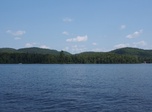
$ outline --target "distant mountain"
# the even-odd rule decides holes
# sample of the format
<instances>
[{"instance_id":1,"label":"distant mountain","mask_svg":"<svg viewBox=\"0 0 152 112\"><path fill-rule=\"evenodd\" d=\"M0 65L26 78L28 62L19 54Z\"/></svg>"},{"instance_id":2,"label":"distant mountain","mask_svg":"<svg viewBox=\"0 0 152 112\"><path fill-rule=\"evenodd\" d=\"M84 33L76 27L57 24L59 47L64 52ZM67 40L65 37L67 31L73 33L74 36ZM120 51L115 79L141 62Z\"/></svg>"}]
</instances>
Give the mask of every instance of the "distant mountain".
<instances>
[{"instance_id":1,"label":"distant mountain","mask_svg":"<svg viewBox=\"0 0 152 112\"><path fill-rule=\"evenodd\" d=\"M82 52L77 54L80 55L89 55L101 53L100 54L103 52L97 52L89 51L87 52Z\"/></svg>"},{"instance_id":2,"label":"distant mountain","mask_svg":"<svg viewBox=\"0 0 152 112\"><path fill-rule=\"evenodd\" d=\"M152 50L145 50L137 48L125 47L126 48L121 48L117 49L107 52L84 52L77 54L80 55L91 55L104 54L108 53L112 54L127 55L135 56L144 57L150 57L151 56L152 58Z\"/></svg>"},{"instance_id":3,"label":"distant mountain","mask_svg":"<svg viewBox=\"0 0 152 112\"><path fill-rule=\"evenodd\" d=\"M112 53L123 55L130 55L142 57L152 57L152 50L145 50L137 48L133 48L127 47L126 48L122 48L111 51L109 52Z\"/></svg>"},{"instance_id":4,"label":"distant mountain","mask_svg":"<svg viewBox=\"0 0 152 112\"><path fill-rule=\"evenodd\" d=\"M0 48L0 53L16 53L19 52L15 49L11 48Z\"/></svg>"},{"instance_id":5,"label":"distant mountain","mask_svg":"<svg viewBox=\"0 0 152 112\"><path fill-rule=\"evenodd\" d=\"M56 50L45 49L34 47L30 47L32 48L25 48L19 49L17 50L21 53L26 53L39 54L55 54L56 55L60 53Z\"/></svg>"},{"instance_id":6,"label":"distant mountain","mask_svg":"<svg viewBox=\"0 0 152 112\"><path fill-rule=\"evenodd\" d=\"M152 58L152 50L145 50L137 48L125 47L127 48L122 48L114 50L107 52L91 52L93 51L87 52L83 52L75 55L87 56L91 56L105 54L109 53L112 54L124 55L128 55L142 57L148 57ZM0 48L0 53L22 53L37 54L48 54L59 55L60 53L60 51L48 49L39 48L37 47L32 47L30 48L22 48L17 50L12 48ZM72 55L68 52L64 51L64 54L68 55Z\"/></svg>"},{"instance_id":7,"label":"distant mountain","mask_svg":"<svg viewBox=\"0 0 152 112\"><path fill-rule=\"evenodd\" d=\"M73 54L73 55L67 52L63 51L59 51L55 50L45 49L34 47L30 48L24 48L16 50L17 49L7 48L1 48L0 51L0 63L6 64L7 63L43 63L62 64L72 64L70 63L81 64L79 63L86 64L107 64L116 63L114 64L127 63L152 63L152 50L146 50L135 48L125 47L127 48L122 48L114 50L107 52L84 52L77 54Z\"/></svg>"},{"instance_id":8,"label":"distant mountain","mask_svg":"<svg viewBox=\"0 0 152 112\"><path fill-rule=\"evenodd\" d=\"M60 53L60 51L48 49L40 48L36 47L32 47L30 48L22 48L17 50L12 48L0 48L0 53L23 53L36 54L48 54L59 55ZM69 55L71 54L65 51L63 52L67 55Z\"/></svg>"}]
</instances>

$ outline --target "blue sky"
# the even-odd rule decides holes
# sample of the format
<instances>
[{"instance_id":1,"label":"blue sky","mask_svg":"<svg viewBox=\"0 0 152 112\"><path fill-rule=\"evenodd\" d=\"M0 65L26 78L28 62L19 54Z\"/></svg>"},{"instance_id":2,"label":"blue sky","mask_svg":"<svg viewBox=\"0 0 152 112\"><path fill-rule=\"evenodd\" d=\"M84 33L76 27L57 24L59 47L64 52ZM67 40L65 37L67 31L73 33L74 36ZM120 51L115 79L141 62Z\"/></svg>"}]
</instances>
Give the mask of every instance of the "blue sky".
<instances>
[{"instance_id":1,"label":"blue sky","mask_svg":"<svg viewBox=\"0 0 152 112\"><path fill-rule=\"evenodd\" d=\"M27 47L36 47L54 49L59 50L57 51L65 50L71 53L77 53L87 51L108 51L119 48L126 47L135 47L145 49L152 49L152 10L151 3L152 5L152 0L1 0L0 3L0 48L9 47L17 49Z\"/></svg>"}]
</instances>

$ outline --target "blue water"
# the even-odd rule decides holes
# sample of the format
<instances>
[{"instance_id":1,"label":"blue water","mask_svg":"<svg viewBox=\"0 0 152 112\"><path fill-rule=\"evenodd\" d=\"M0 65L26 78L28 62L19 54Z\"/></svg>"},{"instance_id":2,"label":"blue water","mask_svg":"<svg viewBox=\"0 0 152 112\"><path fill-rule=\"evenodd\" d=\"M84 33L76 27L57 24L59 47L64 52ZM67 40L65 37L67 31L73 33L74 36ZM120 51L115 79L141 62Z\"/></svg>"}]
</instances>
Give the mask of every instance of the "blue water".
<instances>
[{"instance_id":1,"label":"blue water","mask_svg":"<svg viewBox=\"0 0 152 112\"><path fill-rule=\"evenodd\" d=\"M152 64L100 64L98 65L94 64L86 65L88 64L80 65L79 64L73 65L72 64L66 65L50 65L44 64L40 65L36 64L30 65L19 64L15 65L9 65L0 65L0 112L152 112Z\"/></svg>"}]
</instances>

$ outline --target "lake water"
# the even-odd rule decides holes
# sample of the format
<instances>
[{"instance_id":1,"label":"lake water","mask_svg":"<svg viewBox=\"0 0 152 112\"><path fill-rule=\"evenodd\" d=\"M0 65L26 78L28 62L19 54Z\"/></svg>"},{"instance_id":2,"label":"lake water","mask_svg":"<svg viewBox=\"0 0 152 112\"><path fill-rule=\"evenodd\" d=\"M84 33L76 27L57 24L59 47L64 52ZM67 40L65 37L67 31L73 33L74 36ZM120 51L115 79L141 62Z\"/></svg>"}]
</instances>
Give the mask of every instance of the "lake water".
<instances>
[{"instance_id":1,"label":"lake water","mask_svg":"<svg viewBox=\"0 0 152 112\"><path fill-rule=\"evenodd\" d=\"M152 112L152 64L89 64L70 64L66 65L62 64L53 65L41 64L26 65L22 64L13 65L5 65L1 64L0 67L0 112Z\"/></svg>"}]
</instances>

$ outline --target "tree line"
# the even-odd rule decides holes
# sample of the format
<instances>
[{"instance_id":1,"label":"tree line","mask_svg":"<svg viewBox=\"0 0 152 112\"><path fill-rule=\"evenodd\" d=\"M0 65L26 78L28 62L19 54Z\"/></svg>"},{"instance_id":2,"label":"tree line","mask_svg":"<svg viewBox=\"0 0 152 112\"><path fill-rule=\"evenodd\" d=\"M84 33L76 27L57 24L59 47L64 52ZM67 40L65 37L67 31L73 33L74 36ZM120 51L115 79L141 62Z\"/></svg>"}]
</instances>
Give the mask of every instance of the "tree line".
<instances>
[{"instance_id":1,"label":"tree line","mask_svg":"<svg viewBox=\"0 0 152 112\"><path fill-rule=\"evenodd\" d=\"M95 53L81 54L67 55L62 51L58 54L60 55L50 54L43 54L25 53L0 53L0 64L16 64L20 63L27 64L111 64L128 63L143 63L145 62L152 63L152 58L150 57L143 57L128 55L124 55L112 53Z\"/></svg>"}]
</instances>

